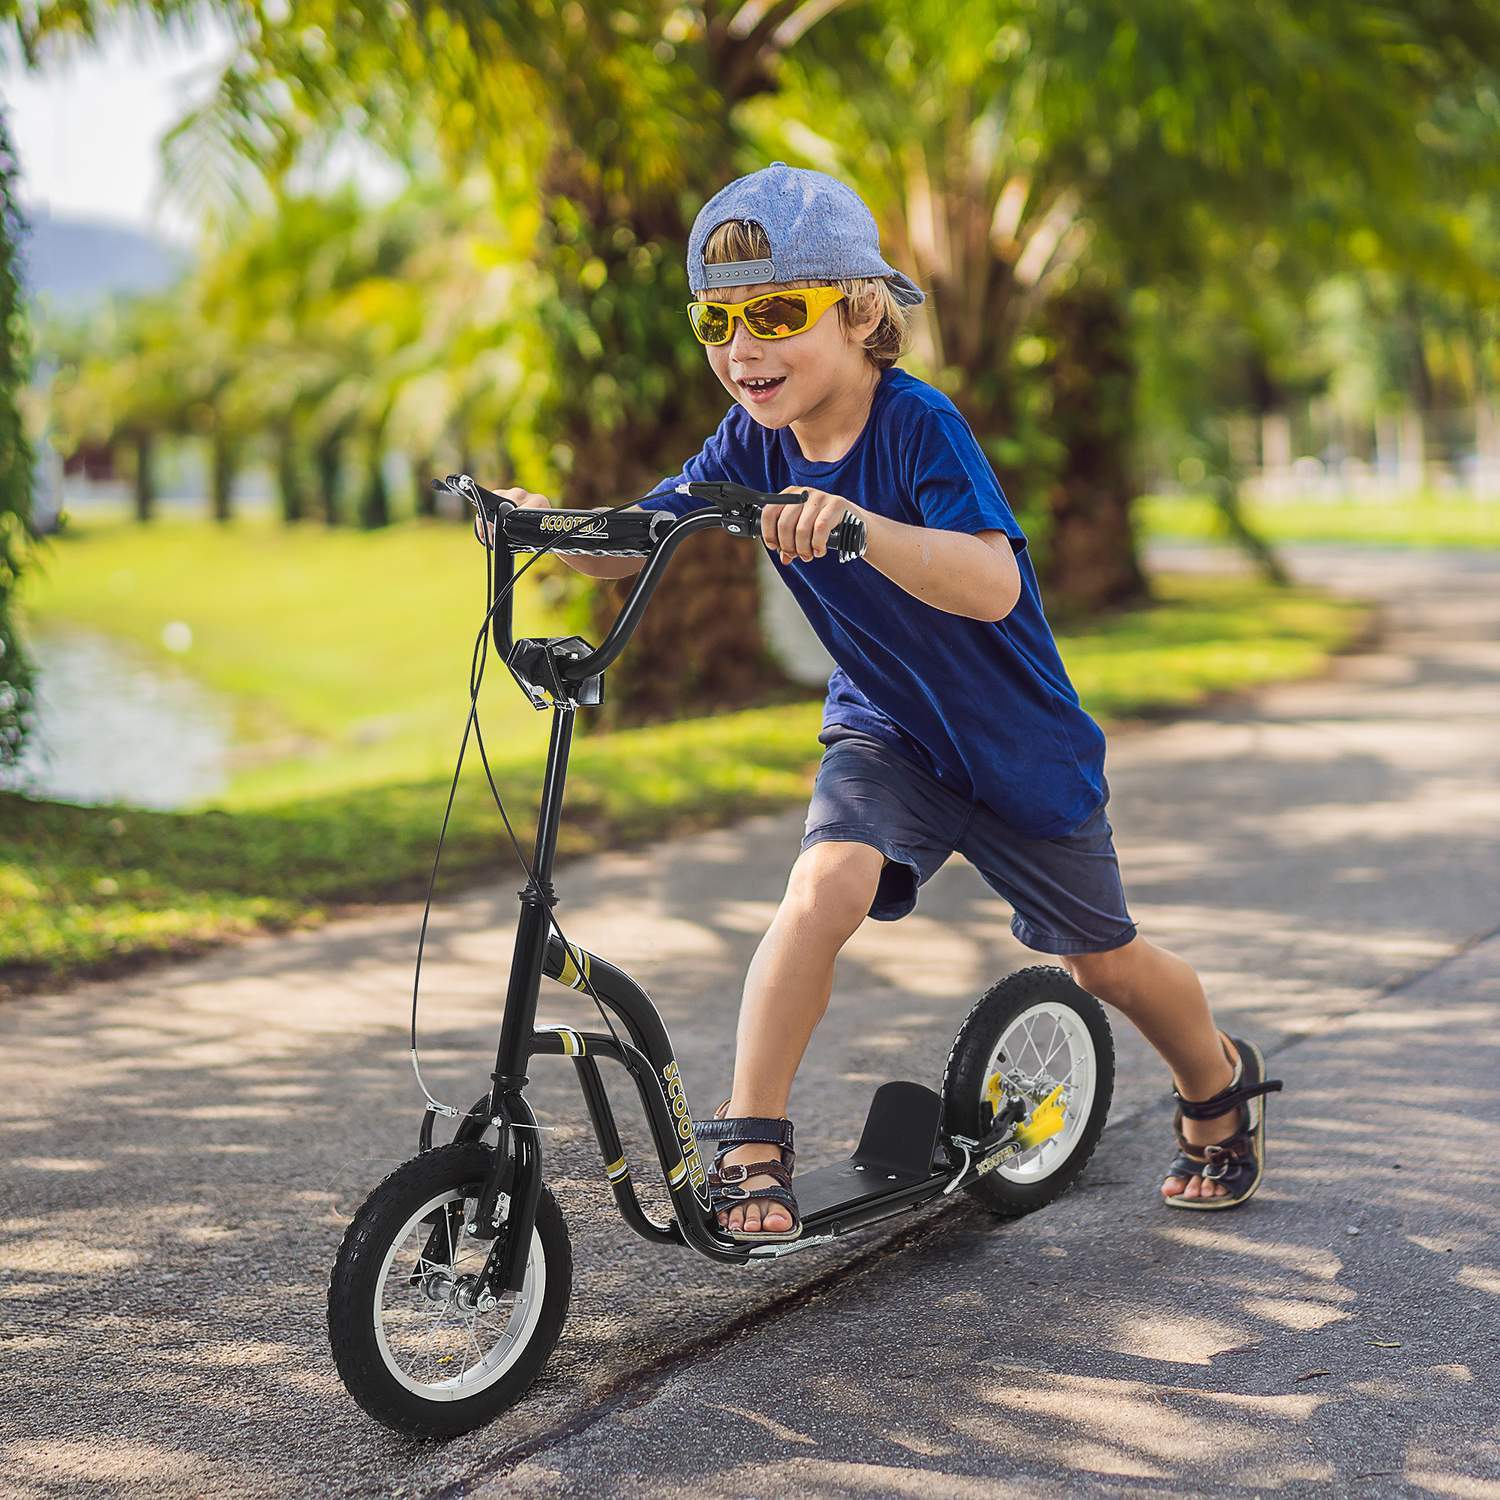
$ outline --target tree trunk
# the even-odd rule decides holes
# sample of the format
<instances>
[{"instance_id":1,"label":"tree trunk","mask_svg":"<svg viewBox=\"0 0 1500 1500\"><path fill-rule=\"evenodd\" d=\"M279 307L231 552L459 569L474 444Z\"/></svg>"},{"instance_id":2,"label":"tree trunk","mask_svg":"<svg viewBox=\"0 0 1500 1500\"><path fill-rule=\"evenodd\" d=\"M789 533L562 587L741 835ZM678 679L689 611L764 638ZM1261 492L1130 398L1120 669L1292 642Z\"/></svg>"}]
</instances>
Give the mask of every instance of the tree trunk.
<instances>
[{"instance_id":1,"label":"tree trunk","mask_svg":"<svg viewBox=\"0 0 1500 1500\"><path fill-rule=\"evenodd\" d=\"M386 526L390 523L389 492L382 465L382 449L377 440L372 445L368 458L366 478L360 504L360 522L365 529L374 529Z\"/></svg>"},{"instance_id":2,"label":"tree trunk","mask_svg":"<svg viewBox=\"0 0 1500 1500\"><path fill-rule=\"evenodd\" d=\"M273 434L277 447L276 474L281 515L284 524L295 524L303 520L307 512L307 500L302 464L302 456L290 429L284 429Z\"/></svg>"},{"instance_id":3,"label":"tree trunk","mask_svg":"<svg viewBox=\"0 0 1500 1500\"><path fill-rule=\"evenodd\" d=\"M145 523L153 520L156 498L153 467L154 435L148 432L138 432L133 436L134 458L133 490L135 515L138 522Z\"/></svg>"},{"instance_id":4,"label":"tree trunk","mask_svg":"<svg viewBox=\"0 0 1500 1500\"><path fill-rule=\"evenodd\" d=\"M1140 600L1147 592L1129 512L1138 489L1132 468L1135 369L1129 346L1129 327L1119 293L1112 288L1078 285L1051 303L1044 321L1056 351L1047 373L1051 398L1049 431L1064 449L1061 464L1048 495L1050 522L1043 573L1049 599L1064 611L1087 612Z\"/></svg>"},{"instance_id":5,"label":"tree trunk","mask_svg":"<svg viewBox=\"0 0 1500 1500\"><path fill-rule=\"evenodd\" d=\"M690 228L681 205L706 198L721 184L716 180L647 198L630 197L601 185L599 166L567 139L555 148L543 182L547 267L562 297L576 305L560 320L558 367L567 371L542 419L569 455L558 504L574 507L613 505L645 492L697 451L722 417L724 395L697 346L684 344L686 280L679 256L652 257L650 246L685 246ZM692 537L675 555L627 650L610 671L604 708L581 718L589 728L613 727L738 708L787 693L790 683L771 655L760 626L758 573L752 547L723 533ZM589 581L588 611L595 644L603 637L626 592L620 581ZM621 350L635 369L656 372L655 393L618 392ZM573 317L598 336L587 351L577 346ZM723 160L705 147L705 160Z\"/></svg>"},{"instance_id":6,"label":"tree trunk","mask_svg":"<svg viewBox=\"0 0 1500 1500\"><path fill-rule=\"evenodd\" d=\"M434 518L438 515L437 494L430 483L435 476L435 460L427 454L413 460L413 494L415 515L424 518Z\"/></svg>"},{"instance_id":7,"label":"tree trunk","mask_svg":"<svg viewBox=\"0 0 1500 1500\"><path fill-rule=\"evenodd\" d=\"M343 469L343 439L336 436L326 438L317 445L315 452L315 463L318 479L320 512L327 527L342 524L340 494Z\"/></svg>"},{"instance_id":8,"label":"tree trunk","mask_svg":"<svg viewBox=\"0 0 1500 1500\"><path fill-rule=\"evenodd\" d=\"M233 440L221 430L216 430L211 440L211 494L213 518L218 522L229 522L233 517L233 487L236 475L238 454Z\"/></svg>"}]
</instances>

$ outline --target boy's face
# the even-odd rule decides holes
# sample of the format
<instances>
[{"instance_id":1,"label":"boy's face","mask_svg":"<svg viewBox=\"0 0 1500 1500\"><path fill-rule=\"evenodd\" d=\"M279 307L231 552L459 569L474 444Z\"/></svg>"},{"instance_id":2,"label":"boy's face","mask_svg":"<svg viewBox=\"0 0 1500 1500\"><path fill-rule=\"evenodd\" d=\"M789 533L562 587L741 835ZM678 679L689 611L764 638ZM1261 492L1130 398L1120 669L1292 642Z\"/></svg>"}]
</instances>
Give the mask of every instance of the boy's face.
<instances>
[{"instance_id":1,"label":"boy's face","mask_svg":"<svg viewBox=\"0 0 1500 1500\"><path fill-rule=\"evenodd\" d=\"M724 344L704 346L711 366L725 388L762 425L769 428L783 428L819 410L833 395L857 385L874 369L866 359L861 343L879 323L878 311L870 315L864 323L843 327L837 306L829 308L811 328L784 338L763 341L751 335L740 317L734 320L732 338ZM774 291L828 284L809 281L787 281L715 289L712 300L735 303ZM764 394L755 391L749 382L776 381Z\"/></svg>"}]
</instances>

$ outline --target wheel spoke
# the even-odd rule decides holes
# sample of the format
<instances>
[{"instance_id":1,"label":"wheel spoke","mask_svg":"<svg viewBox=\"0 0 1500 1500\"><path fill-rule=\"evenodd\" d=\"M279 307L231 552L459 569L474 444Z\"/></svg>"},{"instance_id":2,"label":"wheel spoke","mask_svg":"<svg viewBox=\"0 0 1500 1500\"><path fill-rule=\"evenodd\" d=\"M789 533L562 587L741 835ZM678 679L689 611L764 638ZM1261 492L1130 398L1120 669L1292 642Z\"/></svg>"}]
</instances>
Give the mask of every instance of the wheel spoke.
<instances>
[{"instance_id":1,"label":"wheel spoke","mask_svg":"<svg viewBox=\"0 0 1500 1500\"><path fill-rule=\"evenodd\" d=\"M988 1061L984 1079L998 1071L1006 1094L1031 1099L1033 1107L1060 1087L1064 1111L1060 1132L998 1167L1000 1176L1023 1183L1036 1181L1053 1171L1066 1160L1086 1126L1093 1096L1092 1075L1093 1040L1073 1008L1044 1000L1012 1017ZM1052 1072L1061 1058L1060 1078Z\"/></svg>"},{"instance_id":2,"label":"wheel spoke","mask_svg":"<svg viewBox=\"0 0 1500 1500\"><path fill-rule=\"evenodd\" d=\"M1056 1041L1043 1062L1041 1070L1044 1074L1059 1051L1068 1045L1068 1038L1062 1026L1055 1026L1055 1033Z\"/></svg>"}]
</instances>

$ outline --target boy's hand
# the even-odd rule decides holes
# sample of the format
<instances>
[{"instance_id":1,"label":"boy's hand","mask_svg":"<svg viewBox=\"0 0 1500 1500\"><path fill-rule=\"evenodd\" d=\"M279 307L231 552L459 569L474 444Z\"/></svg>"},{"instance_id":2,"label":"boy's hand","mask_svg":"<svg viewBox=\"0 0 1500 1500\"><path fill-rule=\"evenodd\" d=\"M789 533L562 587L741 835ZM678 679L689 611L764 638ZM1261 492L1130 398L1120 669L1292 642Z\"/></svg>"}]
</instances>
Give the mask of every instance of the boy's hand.
<instances>
[{"instance_id":1,"label":"boy's hand","mask_svg":"<svg viewBox=\"0 0 1500 1500\"><path fill-rule=\"evenodd\" d=\"M848 512L869 522L862 508L837 495L800 485L785 486L781 493L807 493L807 500L800 504L768 504L762 510L762 536L767 546L777 551L782 565L797 560L808 561L826 555L828 536Z\"/></svg>"},{"instance_id":2,"label":"boy's hand","mask_svg":"<svg viewBox=\"0 0 1500 1500\"><path fill-rule=\"evenodd\" d=\"M521 507L528 508L551 508L551 502L544 496L516 487L501 489L493 492ZM476 513L474 527L476 538L485 542L490 548L494 546L494 525Z\"/></svg>"}]
</instances>

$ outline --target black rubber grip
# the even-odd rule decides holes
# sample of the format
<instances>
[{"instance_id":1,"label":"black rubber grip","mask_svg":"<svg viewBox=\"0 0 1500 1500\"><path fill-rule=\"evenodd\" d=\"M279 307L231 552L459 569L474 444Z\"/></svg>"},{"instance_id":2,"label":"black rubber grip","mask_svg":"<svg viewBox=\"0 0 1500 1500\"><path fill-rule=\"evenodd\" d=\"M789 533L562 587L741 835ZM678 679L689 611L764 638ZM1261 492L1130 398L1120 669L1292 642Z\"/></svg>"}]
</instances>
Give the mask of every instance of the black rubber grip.
<instances>
[{"instance_id":1,"label":"black rubber grip","mask_svg":"<svg viewBox=\"0 0 1500 1500\"><path fill-rule=\"evenodd\" d=\"M846 563L864 556L867 545L867 530L863 519L847 512L845 517L833 528L828 537L829 550L836 555L840 563Z\"/></svg>"},{"instance_id":2,"label":"black rubber grip","mask_svg":"<svg viewBox=\"0 0 1500 1500\"><path fill-rule=\"evenodd\" d=\"M513 551L551 551L561 553L630 556L650 556L665 533L675 524L675 517L666 511L605 513L600 511L518 507L500 512L500 529Z\"/></svg>"}]
</instances>

